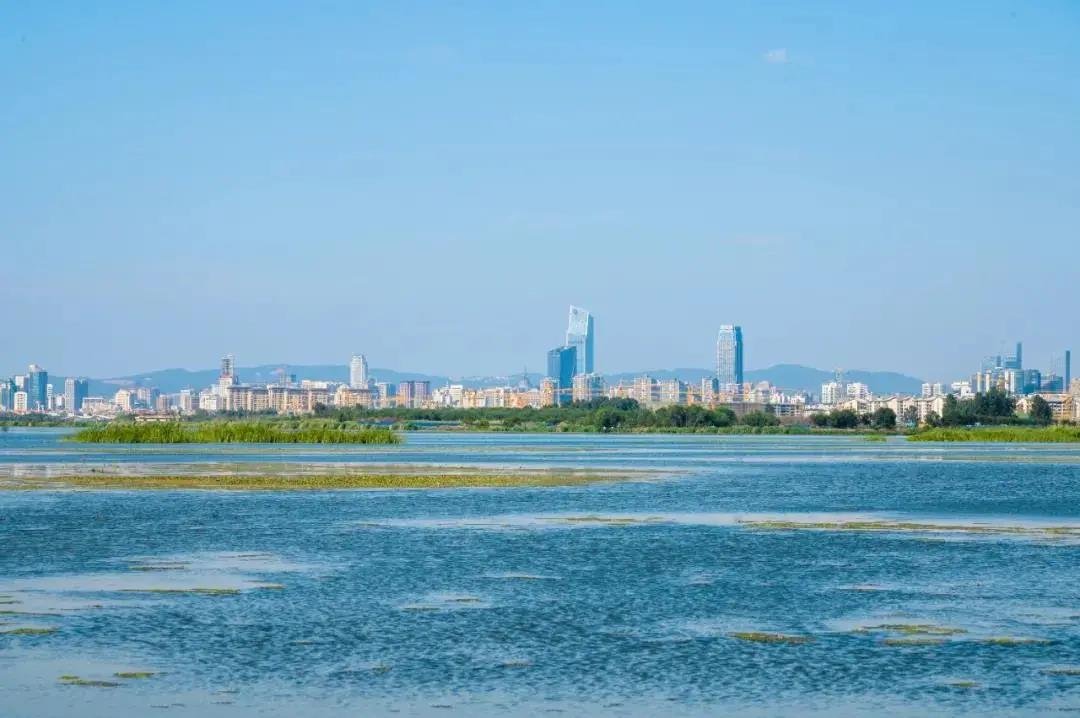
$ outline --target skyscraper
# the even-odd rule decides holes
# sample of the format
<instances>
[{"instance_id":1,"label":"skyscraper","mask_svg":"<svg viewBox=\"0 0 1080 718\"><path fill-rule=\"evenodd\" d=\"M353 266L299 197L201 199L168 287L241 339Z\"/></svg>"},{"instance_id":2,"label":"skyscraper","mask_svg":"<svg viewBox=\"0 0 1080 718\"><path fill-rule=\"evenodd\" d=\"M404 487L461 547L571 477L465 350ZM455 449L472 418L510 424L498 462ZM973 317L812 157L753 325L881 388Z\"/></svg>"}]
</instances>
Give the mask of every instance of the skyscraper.
<instances>
[{"instance_id":1,"label":"skyscraper","mask_svg":"<svg viewBox=\"0 0 1080 718\"><path fill-rule=\"evenodd\" d=\"M578 363L577 358L578 351L576 346L556 347L548 352L547 361L547 377L556 383L555 394L555 404L560 405L570 403L574 377Z\"/></svg>"},{"instance_id":2,"label":"skyscraper","mask_svg":"<svg viewBox=\"0 0 1080 718\"><path fill-rule=\"evenodd\" d=\"M729 385L735 384L742 385L744 380L743 353L743 339L741 326L732 325L722 325L719 330L717 342L717 379L722 389Z\"/></svg>"},{"instance_id":3,"label":"skyscraper","mask_svg":"<svg viewBox=\"0 0 1080 718\"><path fill-rule=\"evenodd\" d=\"M26 389L27 395L27 411L43 411L47 409L48 392L47 388L48 380L48 372L36 364L30 364L28 372Z\"/></svg>"},{"instance_id":4,"label":"skyscraper","mask_svg":"<svg viewBox=\"0 0 1080 718\"><path fill-rule=\"evenodd\" d=\"M571 305L569 312L569 319L566 337L566 346L576 348L576 355L575 374L590 374L594 372L594 319L587 310Z\"/></svg>"},{"instance_id":5,"label":"skyscraper","mask_svg":"<svg viewBox=\"0 0 1080 718\"><path fill-rule=\"evenodd\" d=\"M359 389L364 388L368 388L368 364L365 356L362 354L351 357L349 379L350 387Z\"/></svg>"},{"instance_id":6,"label":"skyscraper","mask_svg":"<svg viewBox=\"0 0 1080 718\"><path fill-rule=\"evenodd\" d=\"M70 377L65 380L64 399L64 407L67 412L72 415L78 414L81 410L83 401L88 395L88 381L84 378L76 378Z\"/></svg>"},{"instance_id":7,"label":"skyscraper","mask_svg":"<svg viewBox=\"0 0 1080 718\"><path fill-rule=\"evenodd\" d=\"M1069 391L1071 383L1071 350L1066 350L1064 354L1064 391Z\"/></svg>"}]
</instances>

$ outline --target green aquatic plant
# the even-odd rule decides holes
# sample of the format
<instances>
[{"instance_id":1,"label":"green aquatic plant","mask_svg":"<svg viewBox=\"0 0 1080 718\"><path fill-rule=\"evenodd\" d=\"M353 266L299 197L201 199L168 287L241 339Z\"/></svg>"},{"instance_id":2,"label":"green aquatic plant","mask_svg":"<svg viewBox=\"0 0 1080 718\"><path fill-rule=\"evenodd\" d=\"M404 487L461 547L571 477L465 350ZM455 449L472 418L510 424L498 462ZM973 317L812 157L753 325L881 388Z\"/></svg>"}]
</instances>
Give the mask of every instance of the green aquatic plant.
<instances>
[{"instance_id":1,"label":"green aquatic plant","mask_svg":"<svg viewBox=\"0 0 1080 718\"><path fill-rule=\"evenodd\" d=\"M123 672L118 672L114 673L114 677L125 679L130 679L134 680L151 678L159 675L158 672L142 671L125 671Z\"/></svg>"},{"instance_id":2,"label":"green aquatic plant","mask_svg":"<svg viewBox=\"0 0 1080 718\"><path fill-rule=\"evenodd\" d=\"M51 634L56 632L59 630L54 627L20 627L18 628L2 630L0 633L8 635L20 635L24 636L45 635Z\"/></svg>"},{"instance_id":3,"label":"green aquatic plant","mask_svg":"<svg viewBox=\"0 0 1080 718\"><path fill-rule=\"evenodd\" d=\"M895 624L883 624L859 628L857 632L892 632L907 635L922 635L945 636L962 634L967 633L966 629L928 624L913 624L897 623Z\"/></svg>"},{"instance_id":4,"label":"green aquatic plant","mask_svg":"<svg viewBox=\"0 0 1080 718\"><path fill-rule=\"evenodd\" d=\"M122 592L137 593L166 594L185 594L215 596L231 596L240 594L242 590L234 588L193 587L195 588L154 588L132 589L121 589Z\"/></svg>"},{"instance_id":5,"label":"green aquatic plant","mask_svg":"<svg viewBox=\"0 0 1080 718\"><path fill-rule=\"evenodd\" d=\"M937 442L1051 443L1080 443L1080 426L1049 426L1045 427L1008 425L1004 426L975 427L969 428L947 427L924 429L908 435L908 441Z\"/></svg>"},{"instance_id":6,"label":"green aquatic plant","mask_svg":"<svg viewBox=\"0 0 1080 718\"><path fill-rule=\"evenodd\" d=\"M770 632L763 632L751 631L749 632L738 632L728 633L729 637L745 641L770 644L788 644L795 645L809 643L812 639L807 636Z\"/></svg>"},{"instance_id":7,"label":"green aquatic plant","mask_svg":"<svg viewBox=\"0 0 1080 718\"><path fill-rule=\"evenodd\" d=\"M943 644L946 641L942 638L927 637L922 637L887 638L882 640L882 644L888 646L934 646Z\"/></svg>"},{"instance_id":8,"label":"green aquatic plant","mask_svg":"<svg viewBox=\"0 0 1080 718\"><path fill-rule=\"evenodd\" d=\"M216 421L196 423L171 421L142 423L116 422L86 427L71 436L69 440L83 443L140 444L260 443L319 444L396 444L401 442L401 437L390 429L369 427L343 428L336 422L304 422L294 426L279 422L257 421Z\"/></svg>"},{"instance_id":9,"label":"green aquatic plant","mask_svg":"<svg viewBox=\"0 0 1080 718\"><path fill-rule=\"evenodd\" d=\"M120 684L116 682L92 679L85 679L75 675L61 675L58 680L63 684L68 685L88 687L118 687Z\"/></svg>"},{"instance_id":10,"label":"green aquatic plant","mask_svg":"<svg viewBox=\"0 0 1080 718\"><path fill-rule=\"evenodd\" d=\"M1021 637L996 636L987 638L978 639L979 643L994 645L1005 646L1036 645L1044 645L1053 643L1052 640L1043 638Z\"/></svg>"},{"instance_id":11,"label":"green aquatic plant","mask_svg":"<svg viewBox=\"0 0 1080 718\"><path fill-rule=\"evenodd\" d=\"M980 685L977 681L965 679L958 679L956 680L952 680L946 681L945 685L955 688L962 688L967 689L976 688Z\"/></svg>"},{"instance_id":12,"label":"green aquatic plant","mask_svg":"<svg viewBox=\"0 0 1080 718\"><path fill-rule=\"evenodd\" d=\"M536 487L581 485L596 482L626 479L631 475L607 472L547 470L491 473L481 469L465 473L403 474L387 473L305 475L249 475L235 474L213 475L140 476L128 475L84 475L61 477L44 477L27 481L17 486L8 485L0 488L45 489L70 487L97 490L119 489L124 490L230 490L253 491L366 489L420 489ZM150 568L139 568L144 564L133 564L131 570L173 570L169 564L145 564Z\"/></svg>"}]
</instances>

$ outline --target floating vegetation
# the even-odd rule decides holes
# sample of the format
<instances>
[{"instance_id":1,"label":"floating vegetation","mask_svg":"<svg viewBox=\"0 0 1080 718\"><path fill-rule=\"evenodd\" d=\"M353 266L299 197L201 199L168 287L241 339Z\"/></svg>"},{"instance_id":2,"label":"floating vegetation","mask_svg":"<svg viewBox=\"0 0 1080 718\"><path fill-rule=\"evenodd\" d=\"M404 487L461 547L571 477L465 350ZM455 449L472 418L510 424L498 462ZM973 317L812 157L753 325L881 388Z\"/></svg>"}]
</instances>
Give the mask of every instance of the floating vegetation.
<instances>
[{"instance_id":1,"label":"floating vegetation","mask_svg":"<svg viewBox=\"0 0 1080 718\"><path fill-rule=\"evenodd\" d=\"M74 675L61 675L58 680L62 683L66 685L89 687L117 687L121 684L111 681L92 679L87 679Z\"/></svg>"},{"instance_id":2,"label":"floating vegetation","mask_svg":"<svg viewBox=\"0 0 1080 718\"><path fill-rule=\"evenodd\" d=\"M1053 643L1052 640L1043 638L1023 637L998 636L986 638L978 639L979 643L1004 646L1037 645L1044 645Z\"/></svg>"},{"instance_id":3,"label":"floating vegetation","mask_svg":"<svg viewBox=\"0 0 1080 718\"><path fill-rule=\"evenodd\" d=\"M1050 675L1065 676L1080 676L1080 666L1068 666L1064 667L1055 667L1043 669L1043 673Z\"/></svg>"},{"instance_id":4,"label":"floating vegetation","mask_svg":"<svg viewBox=\"0 0 1080 718\"><path fill-rule=\"evenodd\" d=\"M89 426L76 433L68 440L81 443L140 444L282 443L297 444L401 444L402 438L390 429L366 427L362 428L340 428L337 423L307 421L294 423L249 421L218 421L195 423L173 421L148 423L113 422L100 426Z\"/></svg>"},{"instance_id":5,"label":"floating vegetation","mask_svg":"<svg viewBox=\"0 0 1080 718\"><path fill-rule=\"evenodd\" d=\"M957 679L955 680L950 680L945 682L945 685L955 688L962 688L967 689L976 688L980 685L977 681L966 679Z\"/></svg>"},{"instance_id":6,"label":"floating vegetation","mask_svg":"<svg viewBox=\"0 0 1080 718\"><path fill-rule=\"evenodd\" d=\"M120 589L124 592L137 593L168 594L189 594L213 596L229 596L241 594L241 590L236 588L216 588L197 587L193 588L153 588L131 589Z\"/></svg>"},{"instance_id":7,"label":"floating vegetation","mask_svg":"<svg viewBox=\"0 0 1080 718\"><path fill-rule=\"evenodd\" d=\"M920 635L947 636L967 633L966 629L928 624L913 624L897 623L895 624L882 624L860 628L855 631L865 633L872 632L892 632L907 635Z\"/></svg>"},{"instance_id":8,"label":"floating vegetation","mask_svg":"<svg viewBox=\"0 0 1080 718\"><path fill-rule=\"evenodd\" d=\"M881 643L887 646L896 646L900 647L907 646L934 646L943 644L946 640L942 638L927 637L922 637L886 638Z\"/></svg>"},{"instance_id":9,"label":"floating vegetation","mask_svg":"<svg viewBox=\"0 0 1080 718\"><path fill-rule=\"evenodd\" d=\"M920 430L908 436L908 441L943 442L1050 443L1073 443L1080 442L1080 427L1070 426L1051 426L1043 427L1021 426L998 426L996 427L961 428L940 428Z\"/></svg>"},{"instance_id":10,"label":"floating vegetation","mask_svg":"<svg viewBox=\"0 0 1080 718\"><path fill-rule=\"evenodd\" d=\"M30 636L54 634L59 630L54 627L17 627L19 628L0 630L0 634L11 635Z\"/></svg>"},{"instance_id":11,"label":"floating vegetation","mask_svg":"<svg viewBox=\"0 0 1080 718\"><path fill-rule=\"evenodd\" d=\"M122 672L113 673L115 677L123 679L131 679L135 680L142 679L147 679L159 675L158 672L144 671L126 671Z\"/></svg>"},{"instance_id":12,"label":"floating vegetation","mask_svg":"<svg viewBox=\"0 0 1080 718\"><path fill-rule=\"evenodd\" d=\"M577 485L628 478L628 475L609 472L562 470L536 470L509 472L490 472L480 468L464 473L434 473L430 474L377 472L357 474L267 475L224 474L218 475L108 475L102 474L42 477L27 480L18 485L0 485L0 488L41 489L69 488L135 490L162 490L195 489L256 491L269 490L398 489L499 488L561 486ZM132 565L130 569L148 571L180 569L184 567L153 563Z\"/></svg>"},{"instance_id":13,"label":"floating vegetation","mask_svg":"<svg viewBox=\"0 0 1080 718\"><path fill-rule=\"evenodd\" d=\"M400 607L400 610L412 612L433 612L441 610L439 606L428 604L408 604Z\"/></svg>"},{"instance_id":14,"label":"floating vegetation","mask_svg":"<svg viewBox=\"0 0 1080 718\"><path fill-rule=\"evenodd\" d=\"M530 667L533 665L532 661L525 659L512 659L503 661L500 665L505 668L525 668Z\"/></svg>"},{"instance_id":15,"label":"floating vegetation","mask_svg":"<svg viewBox=\"0 0 1080 718\"><path fill-rule=\"evenodd\" d=\"M278 583L259 583L253 587L257 589L270 590L281 590L285 589L285 585Z\"/></svg>"},{"instance_id":16,"label":"floating vegetation","mask_svg":"<svg viewBox=\"0 0 1080 718\"><path fill-rule=\"evenodd\" d=\"M997 535L1007 535L1032 538L1080 538L1080 526L996 525L998 526L963 523L927 523L891 520L866 520L809 521L779 520L740 520L739 524L752 529L789 531L796 530L865 532L910 532Z\"/></svg>"},{"instance_id":17,"label":"floating vegetation","mask_svg":"<svg viewBox=\"0 0 1080 718\"><path fill-rule=\"evenodd\" d=\"M809 643L812 639L806 636L769 632L735 632L728 634L729 637L745 641L770 644L789 644L793 645Z\"/></svg>"},{"instance_id":18,"label":"floating vegetation","mask_svg":"<svg viewBox=\"0 0 1080 718\"><path fill-rule=\"evenodd\" d=\"M581 524L622 525L632 525L662 523L665 520L661 517L604 516L590 515L584 516L575 516L551 517L547 519L551 521Z\"/></svg>"}]
</instances>

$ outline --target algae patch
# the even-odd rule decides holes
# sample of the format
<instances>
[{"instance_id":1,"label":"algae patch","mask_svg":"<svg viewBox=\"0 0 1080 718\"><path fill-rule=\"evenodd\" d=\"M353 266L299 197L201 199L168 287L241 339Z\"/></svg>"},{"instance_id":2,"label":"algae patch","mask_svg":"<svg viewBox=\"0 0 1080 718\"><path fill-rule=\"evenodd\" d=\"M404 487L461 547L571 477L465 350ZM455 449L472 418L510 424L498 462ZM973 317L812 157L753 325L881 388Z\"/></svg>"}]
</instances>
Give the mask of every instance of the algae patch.
<instances>
[{"instance_id":1,"label":"algae patch","mask_svg":"<svg viewBox=\"0 0 1080 718\"><path fill-rule=\"evenodd\" d=\"M809 643L812 639L807 636L770 632L763 632L751 631L749 632L738 632L728 633L729 637L744 641L768 644L783 644L796 645Z\"/></svg>"},{"instance_id":2,"label":"algae patch","mask_svg":"<svg viewBox=\"0 0 1080 718\"><path fill-rule=\"evenodd\" d=\"M61 675L58 680L63 684L67 685L89 687L107 687L109 688L121 686L119 682L93 679L87 679L74 675Z\"/></svg>"}]
</instances>

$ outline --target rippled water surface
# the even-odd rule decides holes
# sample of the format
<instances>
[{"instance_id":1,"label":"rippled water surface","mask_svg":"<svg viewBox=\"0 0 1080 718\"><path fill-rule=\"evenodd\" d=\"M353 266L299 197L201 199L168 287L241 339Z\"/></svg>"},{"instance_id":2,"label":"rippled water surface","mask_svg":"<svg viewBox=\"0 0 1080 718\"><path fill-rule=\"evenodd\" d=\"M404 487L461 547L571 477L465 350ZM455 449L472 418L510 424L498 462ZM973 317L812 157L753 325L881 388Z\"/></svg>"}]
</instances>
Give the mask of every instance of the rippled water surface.
<instances>
[{"instance_id":1,"label":"rippled water surface","mask_svg":"<svg viewBox=\"0 0 1080 718\"><path fill-rule=\"evenodd\" d=\"M61 442L62 431L0 432L0 479L78 471L203 472L271 467L286 472L364 464L648 469L649 478L560 488L281 492L147 491L0 491L0 716L505 715L929 715L1031 715L1080 710L1080 447L871 443L854 438L410 434L402 447L88 447Z\"/></svg>"}]
</instances>

